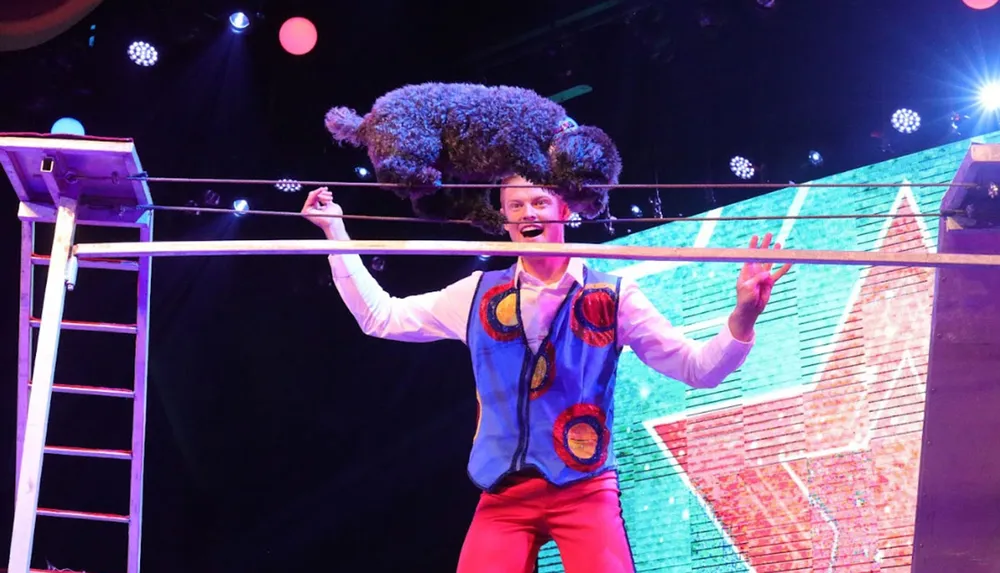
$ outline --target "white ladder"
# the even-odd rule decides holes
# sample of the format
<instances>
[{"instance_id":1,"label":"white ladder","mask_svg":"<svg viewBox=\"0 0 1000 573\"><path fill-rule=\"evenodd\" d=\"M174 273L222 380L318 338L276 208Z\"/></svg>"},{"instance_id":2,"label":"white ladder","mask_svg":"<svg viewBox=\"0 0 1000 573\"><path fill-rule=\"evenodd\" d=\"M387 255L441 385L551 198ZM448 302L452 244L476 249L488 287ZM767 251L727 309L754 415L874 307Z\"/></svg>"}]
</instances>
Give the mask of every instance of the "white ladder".
<instances>
[{"instance_id":1,"label":"white ladder","mask_svg":"<svg viewBox=\"0 0 1000 573\"><path fill-rule=\"evenodd\" d=\"M137 260L78 260L72 251L78 225L133 228L139 231L139 241L152 241L152 212L135 217L135 210L127 217L116 217L84 203L88 189L81 195L79 182L69 177L69 183L55 176L57 160L48 156L32 175L41 175L51 196L52 204L41 204L22 200L19 211L22 226L21 247L17 429L16 499L8 566L8 573L27 573L45 570L31 569L36 520L40 516L127 524L127 573L140 573L141 539L150 290L151 257L144 257ZM38 507L43 461L45 454L129 461L130 465L130 494L128 515ZM46 445L52 393L80 394L133 400L131 450L100 449ZM55 384L55 368L61 329L135 335L134 381L131 389ZM135 325L64 320L66 293L75 287L77 272L80 267L137 273L137 304ZM30 195L23 180L15 180L14 174L24 175L25 166L18 165L0 145L0 160L22 199ZM35 253L36 224L55 223L51 254L46 256ZM33 286L36 266L48 266L40 319L33 316ZM37 328L37 345L33 360L31 355Z\"/></svg>"}]
</instances>

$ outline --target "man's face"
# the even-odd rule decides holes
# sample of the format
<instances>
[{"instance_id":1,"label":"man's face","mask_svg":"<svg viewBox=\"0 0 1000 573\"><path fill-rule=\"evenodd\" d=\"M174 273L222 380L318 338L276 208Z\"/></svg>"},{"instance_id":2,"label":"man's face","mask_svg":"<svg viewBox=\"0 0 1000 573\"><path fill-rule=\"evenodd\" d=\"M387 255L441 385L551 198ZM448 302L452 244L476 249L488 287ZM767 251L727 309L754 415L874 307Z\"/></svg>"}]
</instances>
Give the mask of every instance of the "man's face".
<instances>
[{"instance_id":1,"label":"man's face","mask_svg":"<svg viewBox=\"0 0 1000 573\"><path fill-rule=\"evenodd\" d=\"M506 186L501 188L501 211L508 221L505 227L513 242L532 242L553 243L564 242L564 223L538 223L538 221L567 220L570 213L567 205L557 196L544 189L537 187L510 187ZM531 185L528 181L520 177L514 177L505 182L506 185Z\"/></svg>"}]
</instances>

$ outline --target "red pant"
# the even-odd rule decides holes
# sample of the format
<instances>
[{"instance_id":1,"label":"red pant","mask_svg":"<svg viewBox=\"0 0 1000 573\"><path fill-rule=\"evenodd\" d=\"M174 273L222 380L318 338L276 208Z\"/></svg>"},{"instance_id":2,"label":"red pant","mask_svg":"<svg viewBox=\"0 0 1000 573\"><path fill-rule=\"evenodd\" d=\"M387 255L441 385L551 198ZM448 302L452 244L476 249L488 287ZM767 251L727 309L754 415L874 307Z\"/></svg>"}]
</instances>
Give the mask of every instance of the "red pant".
<instances>
[{"instance_id":1,"label":"red pant","mask_svg":"<svg viewBox=\"0 0 1000 573\"><path fill-rule=\"evenodd\" d=\"M634 565L623 522L616 472L610 471L596 477L564 487L553 486L540 477L521 477L510 479L510 485L496 493L483 493L465 540L459 560L458 573L533 573L540 547L550 539L556 542L566 573L634 573Z\"/></svg>"}]
</instances>

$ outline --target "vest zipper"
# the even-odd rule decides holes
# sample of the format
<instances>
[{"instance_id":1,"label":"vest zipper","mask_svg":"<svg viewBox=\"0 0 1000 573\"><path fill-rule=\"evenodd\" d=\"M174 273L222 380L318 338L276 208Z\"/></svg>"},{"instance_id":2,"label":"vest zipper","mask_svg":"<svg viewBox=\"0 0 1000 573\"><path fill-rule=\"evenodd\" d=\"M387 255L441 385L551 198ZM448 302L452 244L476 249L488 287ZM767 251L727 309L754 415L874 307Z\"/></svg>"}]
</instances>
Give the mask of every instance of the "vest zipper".
<instances>
[{"instance_id":1,"label":"vest zipper","mask_svg":"<svg viewBox=\"0 0 1000 573\"><path fill-rule=\"evenodd\" d=\"M511 467L512 471L517 471L523 468L526 461L526 454L528 445L530 424L528 418L529 414L528 407L528 403L530 380L526 378L526 371L530 368L531 360L530 348L523 361L518 383L518 415L519 437L518 446L514 454Z\"/></svg>"},{"instance_id":2,"label":"vest zipper","mask_svg":"<svg viewBox=\"0 0 1000 573\"><path fill-rule=\"evenodd\" d=\"M526 458L530 433L529 409L531 376L537 364L538 357L528 342L521 313L520 285L516 283L516 301L515 310L521 333L521 338L525 348L525 353L518 383L518 405L519 439L511 464L511 472L516 472L523 468L526 463ZM569 290L553 316L553 322L563 311L571 299L575 295L579 285L574 284ZM549 331L543 339L539 348L540 353L552 335L552 326L550 325ZM587 282L588 274L585 269L584 284Z\"/></svg>"}]
</instances>

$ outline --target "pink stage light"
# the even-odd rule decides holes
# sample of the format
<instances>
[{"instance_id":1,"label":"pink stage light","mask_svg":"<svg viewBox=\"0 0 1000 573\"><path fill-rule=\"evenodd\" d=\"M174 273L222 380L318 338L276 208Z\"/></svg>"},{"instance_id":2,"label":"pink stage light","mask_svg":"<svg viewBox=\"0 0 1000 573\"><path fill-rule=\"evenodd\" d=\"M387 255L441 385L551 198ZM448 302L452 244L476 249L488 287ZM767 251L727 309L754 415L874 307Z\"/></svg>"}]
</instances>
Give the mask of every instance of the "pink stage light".
<instances>
[{"instance_id":1,"label":"pink stage light","mask_svg":"<svg viewBox=\"0 0 1000 573\"><path fill-rule=\"evenodd\" d=\"M302 17L293 17L284 22L281 27L279 33L279 39L282 46L289 53L295 55L303 55L309 53L316 45L318 36L316 26L309 20Z\"/></svg>"},{"instance_id":2,"label":"pink stage light","mask_svg":"<svg viewBox=\"0 0 1000 573\"><path fill-rule=\"evenodd\" d=\"M964 4L970 8L978 10L983 10L991 8L997 4L998 0L963 0Z\"/></svg>"}]
</instances>

